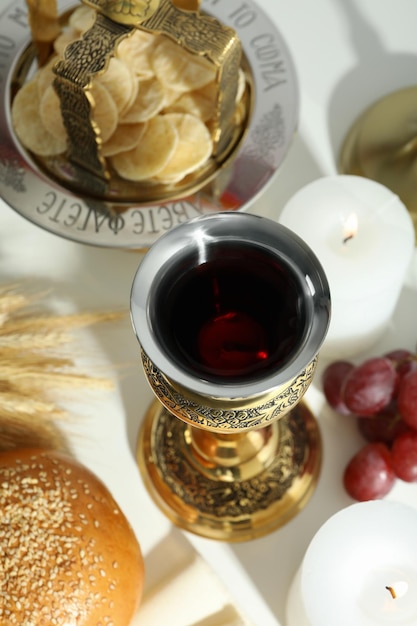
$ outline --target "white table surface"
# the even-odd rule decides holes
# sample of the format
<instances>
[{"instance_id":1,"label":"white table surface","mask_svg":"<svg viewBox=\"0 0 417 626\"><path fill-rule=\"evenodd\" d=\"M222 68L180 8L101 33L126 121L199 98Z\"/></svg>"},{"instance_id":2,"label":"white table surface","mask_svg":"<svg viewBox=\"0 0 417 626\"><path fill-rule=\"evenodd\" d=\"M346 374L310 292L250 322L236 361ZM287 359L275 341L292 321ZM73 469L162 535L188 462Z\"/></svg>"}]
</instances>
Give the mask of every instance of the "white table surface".
<instances>
[{"instance_id":1,"label":"white table surface","mask_svg":"<svg viewBox=\"0 0 417 626\"><path fill-rule=\"evenodd\" d=\"M300 93L300 117L299 128L286 159L276 177L250 211L277 219L285 203L297 189L320 176L335 174L338 152L344 136L358 115L379 97L390 91L417 83L417 4L412 0L258 0L258 4L268 13L284 37L292 54L298 77ZM69 402L74 419L67 427L76 455L104 480L128 516L141 543L145 559L172 530L170 523L154 505L145 490L135 462L135 444L142 417L153 397L141 369L138 346L127 315L124 321L93 327L83 333L76 363L90 374L96 373L114 378L116 390L101 394L79 392L79 398ZM218 543L187 534L187 538L212 566L255 626L285 626L285 604L289 586L311 538L329 516L353 502L342 489L341 476L346 463L361 443L353 421L336 415L325 403L320 388L320 372L327 362L322 357L316 378L306 395L320 424L323 440L323 465L318 487L306 508L286 526L259 540L233 545ZM62 239L34 226L1 202L0 207L0 270L2 283L30 280L38 287L51 289L48 301L53 310L67 312L94 310L128 310L130 287L142 254L130 251L94 248ZM415 315L417 304L417 263L414 258L392 322L382 342L373 348L372 354L396 347L416 348L417 338ZM388 498L403 501L417 507L417 486L398 482ZM175 610L178 617L187 597L179 598Z\"/></svg>"}]
</instances>

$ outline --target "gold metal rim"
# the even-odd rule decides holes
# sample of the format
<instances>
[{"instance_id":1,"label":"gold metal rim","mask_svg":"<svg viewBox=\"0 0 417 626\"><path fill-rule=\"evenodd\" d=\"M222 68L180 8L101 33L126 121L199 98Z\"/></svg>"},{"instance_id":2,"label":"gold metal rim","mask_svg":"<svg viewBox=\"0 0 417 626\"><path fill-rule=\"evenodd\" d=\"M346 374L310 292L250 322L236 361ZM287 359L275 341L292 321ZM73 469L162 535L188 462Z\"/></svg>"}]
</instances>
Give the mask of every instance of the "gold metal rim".
<instances>
[{"instance_id":1,"label":"gold metal rim","mask_svg":"<svg viewBox=\"0 0 417 626\"><path fill-rule=\"evenodd\" d=\"M277 388L256 395L236 398L204 396L173 382L158 369L142 348L141 352L142 362L147 379L158 400L172 413L181 420L193 426L220 433L237 433L244 432L250 429L266 426L280 418L294 407L302 398L310 385L316 369L318 358L317 354L312 360L296 377Z\"/></svg>"},{"instance_id":2,"label":"gold metal rim","mask_svg":"<svg viewBox=\"0 0 417 626\"><path fill-rule=\"evenodd\" d=\"M258 474L249 479L228 482L210 479L190 464L184 448L184 433L189 427L168 412L156 399L148 411L138 437L137 460L144 482L152 498L165 515L176 525L185 530L207 538L231 542L246 541L261 537L274 531L288 522L306 505L314 490L320 473L322 454L321 438L317 422L307 406L302 400L289 414L278 421L279 431L277 450L270 465Z\"/></svg>"},{"instance_id":3,"label":"gold metal rim","mask_svg":"<svg viewBox=\"0 0 417 626\"><path fill-rule=\"evenodd\" d=\"M407 208L413 221L415 230L417 233L417 196L416 192L417 180L417 86L396 91L380 99L366 110L356 121L348 132L341 149L338 168L340 173L366 177L382 184L398 195Z\"/></svg>"}]
</instances>

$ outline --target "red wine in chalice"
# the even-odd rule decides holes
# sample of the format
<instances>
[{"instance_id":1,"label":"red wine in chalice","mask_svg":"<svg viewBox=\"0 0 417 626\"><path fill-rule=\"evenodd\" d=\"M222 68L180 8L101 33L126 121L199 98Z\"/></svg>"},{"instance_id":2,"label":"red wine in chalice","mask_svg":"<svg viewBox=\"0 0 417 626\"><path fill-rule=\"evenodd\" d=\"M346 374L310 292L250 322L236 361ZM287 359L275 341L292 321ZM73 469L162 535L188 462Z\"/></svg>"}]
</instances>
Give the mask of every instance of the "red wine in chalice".
<instances>
[{"instance_id":1,"label":"red wine in chalice","mask_svg":"<svg viewBox=\"0 0 417 626\"><path fill-rule=\"evenodd\" d=\"M287 261L264 247L231 240L206 245L203 259L199 258L197 250L181 253L161 279L155 292L151 316L155 320L154 329L161 347L179 365L191 374L214 382L256 380L272 368L279 369L291 356L304 338L306 316L302 289L298 277Z\"/></svg>"}]
</instances>

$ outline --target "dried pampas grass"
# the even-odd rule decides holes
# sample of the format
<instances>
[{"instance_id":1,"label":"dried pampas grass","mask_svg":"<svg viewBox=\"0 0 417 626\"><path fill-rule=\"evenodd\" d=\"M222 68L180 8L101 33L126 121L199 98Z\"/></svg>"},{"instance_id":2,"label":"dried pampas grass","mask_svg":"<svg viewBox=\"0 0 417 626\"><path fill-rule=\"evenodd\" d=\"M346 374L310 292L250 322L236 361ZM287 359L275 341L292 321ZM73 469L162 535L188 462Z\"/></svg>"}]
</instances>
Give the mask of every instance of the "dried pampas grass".
<instances>
[{"instance_id":1,"label":"dried pampas grass","mask_svg":"<svg viewBox=\"0 0 417 626\"><path fill-rule=\"evenodd\" d=\"M96 389L112 389L112 384L109 379L90 376L76 371L72 358L58 353L59 347L74 340L73 330L94 324L120 319L121 313L89 313L69 315L53 315L36 307L43 294L29 295L23 293L19 285L0 286L0 451L20 447L43 447L69 451L67 443L59 424L66 416L66 412L56 401L56 390L71 390L83 388Z\"/></svg>"}]
</instances>

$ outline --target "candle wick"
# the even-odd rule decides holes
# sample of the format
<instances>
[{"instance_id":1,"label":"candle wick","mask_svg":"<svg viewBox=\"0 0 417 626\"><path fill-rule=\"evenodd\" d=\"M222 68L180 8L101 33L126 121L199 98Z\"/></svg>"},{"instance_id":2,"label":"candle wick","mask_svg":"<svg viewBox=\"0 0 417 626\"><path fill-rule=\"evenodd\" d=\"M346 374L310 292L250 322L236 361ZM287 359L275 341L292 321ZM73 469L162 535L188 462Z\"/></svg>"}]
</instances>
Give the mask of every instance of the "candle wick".
<instances>
[{"instance_id":1,"label":"candle wick","mask_svg":"<svg viewBox=\"0 0 417 626\"><path fill-rule=\"evenodd\" d=\"M343 244L346 244L349 240L353 239L354 235L352 234L350 234L346 236L343 240Z\"/></svg>"},{"instance_id":2,"label":"candle wick","mask_svg":"<svg viewBox=\"0 0 417 626\"><path fill-rule=\"evenodd\" d=\"M389 586L384 587L389 591L393 599L396 599L397 597L396 593L393 587Z\"/></svg>"}]
</instances>

